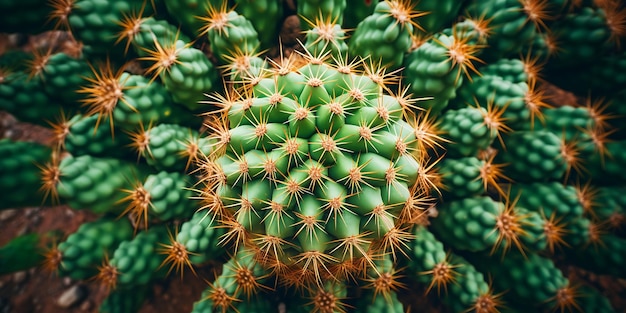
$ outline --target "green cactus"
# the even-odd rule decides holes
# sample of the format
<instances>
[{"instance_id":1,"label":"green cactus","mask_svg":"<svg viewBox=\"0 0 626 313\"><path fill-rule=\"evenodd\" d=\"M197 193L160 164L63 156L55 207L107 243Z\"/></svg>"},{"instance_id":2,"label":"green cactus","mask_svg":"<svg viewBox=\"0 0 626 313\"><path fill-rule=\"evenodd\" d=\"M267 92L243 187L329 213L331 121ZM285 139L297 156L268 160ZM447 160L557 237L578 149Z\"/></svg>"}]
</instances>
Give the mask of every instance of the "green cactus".
<instances>
[{"instance_id":1,"label":"green cactus","mask_svg":"<svg viewBox=\"0 0 626 313\"><path fill-rule=\"evenodd\" d=\"M57 53L50 55L42 70L43 83L45 91L54 98L71 108L77 108L84 98L84 95L76 92L80 87L84 85L86 78L93 78L93 74L86 59L81 57L75 58L65 53Z\"/></svg>"},{"instance_id":2,"label":"green cactus","mask_svg":"<svg viewBox=\"0 0 626 313\"><path fill-rule=\"evenodd\" d=\"M298 4L298 15L301 21L300 25L303 30L309 30L315 27L311 24L317 20L339 25L343 24L343 19L344 11L347 6L347 0L304 0Z\"/></svg>"},{"instance_id":3,"label":"green cactus","mask_svg":"<svg viewBox=\"0 0 626 313\"><path fill-rule=\"evenodd\" d=\"M623 171L622 172L625 156L623 148L626 144L626 141L621 140L605 143L605 144L601 151L589 145L588 149L584 149L582 153L584 157L584 168L589 172L580 174L586 176L598 185L618 185L626 181L626 178Z\"/></svg>"},{"instance_id":4,"label":"green cactus","mask_svg":"<svg viewBox=\"0 0 626 313\"><path fill-rule=\"evenodd\" d=\"M343 13L344 19L342 26L345 29L354 29L358 23L373 13L377 2L369 0L360 0L358 1L351 1L350 6L346 6Z\"/></svg>"},{"instance_id":5,"label":"green cactus","mask_svg":"<svg viewBox=\"0 0 626 313\"><path fill-rule=\"evenodd\" d=\"M589 236L584 244L578 246L578 249L571 249L567 252L575 264L583 268L592 269L598 273L611 275L622 278L626 277L626 272L623 267L626 252L624 246L626 239L612 234L603 234L597 225L593 224L589 232Z\"/></svg>"},{"instance_id":6,"label":"green cactus","mask_svg":"<svg viewBox=\"0 0 626 313\"><path fill-rule=\"evenodd\" d=\"M54 158L51 148L34 142L15 142L9 139L2 139L0 142L0 162L2 169L2 174L0 177L0 189L4 190L5 194L0 205L0 209L5 209L49 204L53 202L59 202L58 196L51 187L47 183L46 177L50 176L54 177L54 171L46 171L48 165L52 165ZM28 188L24 189L26 185Z\"/></svg>"},{"instance_id":7,"label":"green cactus","mask_svg":"<svg viewBox=\"0 0 626 313\"><path fill-rule=\"evenodd\" d=\"M211 7L215 8L219 8L227 5L227 1L219 0L204 1L190 0L179 1L177 0L163 0L168 12L174 20L178 21L181 27L182 31L184 31L187 36L196 37L202 33L201 28L205 25L198 17L203 16L209 12Z\"/></svg>"},{"instance_id":8,"label":"green cactus","mask_svg":"<svg viewBox=\"0 0 626 313\"><path fill-rule=\"evenodd\" d=\"M319 18L312 21L308 21L311 27L306 34L306 40L305 47L313 56L321 56L328 53L333 59L341 61L347 58L348 47L344 40L347 36L345 30L342 29L339 23L320 20Z\"/></svg>"},{"instance_id":9,"label":"green cactus","mask_svg":"<svg viewBox=\"0 0 626 313\"><path fill-rule=\"evenodd\" d=\"M175 124L160 124L147 130L140 130L135 133L131 133L132 142L130 145L137 151L138 155L146 160L147 164L158 170L178 171L183 172L191 169L190 166L198 161L201 155L208 155L212 153L212 149L213 143L208 138L201 138L195 130Z\"/></svg>"},{"instance_id":10,"label":"green cactus","mask_svg":"<svg viewBox=\"0 0 626 313\"><path fill-rule=\"evenodd\" d=\"M272 1L236 0L235 10L249 20L257 31L259 36L259 40L261 44L260 49L267 49L276 43L277 39L276 35L279 29L279 21L283 14L283 7L281 2Z\"/></svg>"},{"instance_id":11,"label":"green cactus","mask_svg":"<svg viewBox=\"0 0 626 313\"><path fill-rule=\"evenodd\" d=\"M61 112L62 108L60 104L53 100L51 96L45 92L43 81L40 76L30 77L28 73L24 72L8 72L7 75L2 75L0 82L0 109L14 113L15 117L22 121L42 125L47 125L46 120L50 120Z\"/></svg>"},{"instance_id":12,"label":"green cactus","mask_svg":"<svg viewBox=\"0 0 626 313\"><path fill-rule=\"evenodd\" d=\"M226 237L235 244L252 244L260 249L262 263L268 267L285 267L285 273L276 273L286 277L302 271L305 278L299 283L311 285L320 284L326 276L344 274L333 272L332 267L344 268L359 258L373 265L369 249L391 252L400 248L396 240L402 241L406 235L402 230L402 222L397 218L404 209L405 202L416 192L418 161L410 154L415 137L413 128L408 131L399 127L403 109L403 98L377 94L380 86L355 71L343 76L343 82L327 78L337 71L329 65L311 63L300 68L296 75L303 75L306 82L296 101L289 101L286 95L268 85L264 91L255 92L250 106L243 111L229 113L230 128L227 132L224 125L212 125L213 129L223 129L224 133L211 136L217 143L215 147L219 154L212 155L209 161L219 182L212 187L221 198L224 209L219 210L221 220L228 225ZM341 106L353 114L328 120L315 115L331 105ZM340 123L342 128L335 128L334 122ZM274 123L286 119L288 124Z\"/></svg>"},{"instance_id":13,"label":"green cactus","mask_svg":"<svg viewBox=\"0 0 626 313\"><path fill-rule=\"evenodd\" d=\"M221 238L224 233L224 228L216 228L217 224L215 217L205 212L200 211L193 214L191 218L182 224L177 234L171 236L170 241L161 252L169 257L165 260L171 264L170 271L175 268L178 271L191 264L201 264L209 260L213 260L225 252L219 245ZM215 205L211 202L209 205Z\"/></svg>"},{"instance_id":14,"label":"green cactus","mask_svg":"<svg viewBox=\"0 0 626 313\"><path fill-rule=\"evenodd\" d=\"M234 10L224 6L220 7L209 7L208 16L199 18L205 24L202 29L202 33L207 35L212 46L212 50L222 64L229 64L232 59L239 54L250 55L257 53L260 48L260 40L259 42L257 31L249 20L244 16L239 14Z\"/></svg>"},{"instance_id":15,"label":"green cactus","mask_svg":"<svg viewBox=\"0 0 626 313\"><path fill-rule=\"evenodd\" d=\"M414 246L411 250L410 260L415 257L416 262L410 262L408 266L410 277L427 286L426 293L436 292L442 299L446 306L455 311L466 310L491 310L499 308L502 304L497 295L493 295L483 275L462 257L446 252L441 242L426 228L422 226L416 226L414 234L415 234Z\"/></svg>"},{"instance_id":16,"label":"green cactus","mask_svg":"<svg viewBox=\"0 0 626 313\"><path fill-rule=\"evenodd\" d=\"M197 110L205 105L201 102L204 99L203 94L212 91L215 87L217 79L217 72L215 67L201 50L191 47L191 44L183 41L176 37L172 42L167 42L163 45L157 41L154 42L154 49L145 50L147 56L138 58L151 64L147 71L153 75L152 82L157 77L159 77L166 89L170 94L174 102L191 110Z\"/></svg>"},{"instance_id":17,"label":"green cactus","mask_svg":"<svg viewBox=\"0 0 626 313\"><path fill-rule=\"evenodd\" d=\"M37 233L28 233L12 239L7 243L0 247L0 274L7 274L19 271L27 270L42 264L44 260L44 249L47 237L54 235L51 233L41 235Z\"/></svg>"},{"instance_id":18,"label":"green cactus","mask_svg":"<svg viewBox=\"0 0 626 313\"><path fill-rule=\"evenodd\" d=\"M571 165L568 164L567 151L563 142L557 135L546 131L520 131L509 134L503 139L507 146L496 157L497 162L508 164L505 170L505 174L516 182L542 181L557 181L563 179Z\"/></svg>"},{"instance_id":19,"label":"green cactus","mask_svg":"<svg viewBox=\"0 0 626 313\"><path fill-rule=\"evenodd\" d=\"M148 175L145 180L137 184L132 189L124 190L128 195L121 200L129 205L124 211L133 217L136 225L140 225L143 219L144 227L147 227L149 219L155 219L161 221L171 220L177 218L185 218L190 217L193 213L197 203L191 199L193 195L190 189L193 183L189 181L190 177L178 172L169 172L161 171L160 173Z\"/></svg>"},{"instance_id":20,"label":"green cactus","mask_svg":"<svg viewBox=\"0 0 626 313\"><path fill-rule=\"evenodd\" d=\"M132 289L132 293L125 289L117 289L110 292L100 305L97 312L106 313L129 312L138 311L149 294L148 286L136 286Z\"/></svg>"},{"instance_id":21,"label":"green cactus","mask_svg":"<svg viewBox=\"0 0 626 313\"><path fill-rule=\"evenodd\" d=\"M120 0L109 1L97 0L78 0L69 2L71 4L69 8L70 12L65 17L73 35L86 46L89 47L87 54L90 58L94 58L104 60L108 58L115 59L123 59L124 55L124 45L117 45L117 39L120 33L123 29L120 25L125 16L129 16L141 12L142 14L149 15L153 12L151 6L144 5L143 1L139 0L124 1ZM64 1L54 0L62 5Z\"/></svg>"},{"instance_id":22,"label":"green cactus","mask_svg":"<svg viewBox=\"0 0 626 313\"><path fill-rule=\"evenodd\" d=\"M556 68L569 67L579 63L592 63L594 61L594 56L602 53L607 49L609 38L612 36L606 20L606 13L603 9L588 7L584 7L574 12L566 14L552 25L551 29L554 33L556 42L562 42L559 46L560 52L556 55L554 61L550 62L550 66Z\"/></svg>"},{"instance_id":23,"label":"green cactus","mask_svg":"<svg viewBox=\"0 0 626 313\"><path fill-rule=\"evenodd\" d=\"M486 59L496 59L502 57L507 57L516 56L522 52L524 48L529 46L537 34L539 30L546 27L546 23L551 17L551 13L546 9L547 1L531 0L527 1L507 0L503 1L497 0L491 0L487 1L472 1L465 7L466 15L476 18L482 18L489 21L489 28L492 30L488 38L487 43L491 48L482 55Z\"/></svg>"},{"instance_id":24,"label":"green cactus","mask_svg":"<svg viewBox=\"0 0 626 313\"><path fill-rule=\"evenodd\" d=\"M444 214L433 221L433 230L438 237L448 244L459 250L466 250L475 252L488 250L492 253L500 252L505 253L510 249L514 248L522 252L526 249L536 250L543 250L547 243L543 234L543 221L538 213L526 210L522 207L517 207L515 203L502 203L494 201L487 197L476 197L447 202L441 210ZM462 220L465 227L453 227Z\"/></svg>"},{"instance_id":25,"label":"green cactus","mask_svg":"<svg viewBox=\"0 0 626 313\"><path fill-rule=\"evenodd\" d=\"M122 241L113 252L113 254L105 257L104 263L99 267L99 271L96 277L100 283L112 289L126 289L146 286L154 279L164 274L163 271L158 272L165 257L157 252L160 247L160 243L165 242L167 238L167 232L164 226L156 226L139 232L136 236L129 240Z\"/></svg>"},{"instance_id":26,"label":"green cactus","mask_svg":"<svg viewBox=\"0 0 626 313\"><path fill-rule=\"evenodd\" d=\"M44 5L40 2L36 0L22 1L15 1L6 1L0 4L0 21L0 28L3 32L16 33L18 32L35 34L52 29L54 25L47 23L43 23L48 17L52 9L50 6Z\"/></svg>"},{"instance_id":27,"label":"green cactus","mask_svg":"<svg viewBox=\"0 0 626 313\"><path fill-rule=\"evenodd\" d=\"M424 42L406 56L405 63L407 77L404 81L410 85L411 91L417 96L429 98L418 104L434 113L439 113L447 107L450 100L456 97L456 91L463 82L463 75L469 75L470 70L476 71L473 61L481 61L474 56L480 48L468 43L465 38L455 32L450 35L439 34Z\"/></svg>"},{"instance_id":28,"label":"green cactus","mask_svg":"<svg viewBox=\"0 0 626 313\"><path fill-rule=\"evenodd\" d=\"M118 40L126 39L126 50L132 45L137 54L142 57L148 56L150 51L157 51L157 46L164 47L168 47L174 45L176 40L181 40L188 43L190 40L186 35L181 33L179 29L175 26L164 20L155 19L154 17L147 17L140 16L136 17L129 17L124 22L125 37L118 37Z\"/></svg>"},{"instance_id":29,"label":"green cactus","mask_svg":"<svg viewBox=\"0 0 626 313\"><path fill-rule=\"evenodd\" d=\"M403 64L404 54L408 52L411 47L411 36L418 26L413 19L422 15L424 13L415 11L409 2L405 1L384 1L377 4L372 15L368 16L358 24L355 31L351 37L349 43L349 49L353 55L368 56L376 63L392 70L399 68Z\"/></svg>"},{"instance_id":30,"label":"green cactus","mask_svg":"<svg viewBox=\"0 0 626 313\"><path fill-rule=\"evenodd\" d=\"M494 277L499 277L493 281L494 287L501 291L508 290L503 296L508 302L526 310L546 310L570 307L570 301L574 301L572 294L574 290L568 280L555 265L552 260L541 256L535 253L527 253L523 255L518 253L513 253L501 260L487 260L483 257L475 256L473 264L482 271L488 272ZM492 266L496 261L500 266Z\"/></svg>"},{"instance_id":31,"label":"green cactus","mask_svg":"<svg viewBox=\"0 0 626 313\"><path fill-rule=\"evenodd\" d=\"M418 1L415 6L416 10L429 13L418 18L417 21L424 30L425 33L436 33L452 22L459 14L461 8L465 1L440 1L436 3L431 1Z\"/></svg>"},{"instance_id":32,"label":"green cactus","mask_svg":"<svg viewBox=\"0 0 626 313\"><path fill-rule=\"evenodd\" d=\"M616 312L611 305L611 303L608 298L595 288L587 285L584 285L577 291L582 295L576 299L576 303L583 311L603 313L611 313Z\"/></svg>"},{"instance_id":33,"label":"green cactus","mask_svg":"<svg viewBox=\"0 0 626 313\"><path fill-rule=\"evenodd\" d=\"M504 192L496 182L506 180L506 178L502 173L502 165L497 164L493 164L493 160L481 160L475 157L466 157L457 159L449 158L444 159L436 165L437 171L443 186L441 193L442 199L449 199L468 198L474 196L479 196L485 194L491 186L501 193Z\"/></svg>"},{"instance_id":34,"label":"green cactus","mask_svg":"<svg viewBox=\"0 0 626 313\"><path fill-rule=\"evenodd\" d=\"M439 117L440 121L439 128L444 134L441 136L448 141L442 145L448 155L452 157L465 157L476 156L482 150L486 150L500 134L500 130L506 130L504 125L500 119L500 112L496 111L489 111L481 107L467 107L457 110L448 110Z\"/></svg>"},{"instance_id":35,"label":"green cactus","mask_svg":"<svg viewBox=\"0 0 626 313\"><path fill-rule=\"evenodd\" d=\"M127 136L123 136L111 137L120 128L111 129L110 124L106 123L98 125L98 115L86 116L78 114L65 121L63 116L60 121L53 125L57 136L57 141L58 145L63 146L67 152L75 156L88 155L100 157L111 157L125 159L132 159L133 156L126 147L131 143Z\"/></svg>"},{"instance_id":36,"label":"green cactus","mask_svg":"<svg viewBox=\"0 0 626 313\"><path fill-rule=\"evenodd\" d=\"M87 155L80 156L69 156L62 159L57 166L53 166L48 170L58 174L43 182L52 185L51 189L58 194L60 198L66 200L69 206L75 209L87 209L96 213L104 213L108 212L121 213L125 207L122 201L125 194L123 190L132 188L132 182L137 179L141 179L150 172L144 167L113 158L98 158Z\"/></svg>"},{"instance_id":37,"label":"green cactus","mask_svg":"<svg viewBox=\"0 0 626 313\"><path fill-rule=\"evenodd\" d=\"M202 299L194 304L193 312L206 312L218 310L225 312L241 310L240 304L244 299L248 300L256 296L264 289L270 288L263 284L267 278L267 273L260 264L256 262L253 251L243 248L234 257L224 264L222 273L209 286L202 294ZM259 309L252 306L252 308L245 308L253 312ZM264 301L259 301L256 305L262 305Z\"/></svg>"},{"instance_id":38,"label":"green cactus","mask_svg":"<svg viewBox=\"0 0 626 313\"><path fill-rule=\"evenodd\" d=\"M108 255L113 255L113 252L120 243L131 238L133 234L133 229L129 221L124 219L101 218L99 220L82 224L76 232L68 236L66 240L60 243L56 249L59 258L50 261L58 261L58 270L62 275L77 279L87 279L95 276L98 272L97 267L101 265L102 260Z\"/></svg>"}]
</instances>

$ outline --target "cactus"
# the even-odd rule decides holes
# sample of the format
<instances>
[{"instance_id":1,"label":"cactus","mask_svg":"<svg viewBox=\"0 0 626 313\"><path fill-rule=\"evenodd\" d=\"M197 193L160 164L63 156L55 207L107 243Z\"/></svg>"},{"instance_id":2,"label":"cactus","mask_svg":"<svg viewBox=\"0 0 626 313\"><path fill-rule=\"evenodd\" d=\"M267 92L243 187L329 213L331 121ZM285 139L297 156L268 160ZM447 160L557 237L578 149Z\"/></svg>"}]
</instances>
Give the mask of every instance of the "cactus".
<instances>
[{"instance_id":1,"label":"cactus","mask_svg":"<svg viewBox=\"0 0 626 313\"><path fill-rule=\"evenodd\" d=\"M463 75L467 75L476 70L474 62L481 62L475 55L481 47L469 42L470 37L464 37L464 33L459 34L454 30L451 34L439 34L421 44L417 48L407 55L405 62L407 76L405 80L411 87L411 91L417 96L433 98L424 100L421 106L434 112L438 113L447 107L450 100L456 97L456 92L463 82Z\"/></svg>"},{"instance_id":2,"label":"cactus","mask_svg":"<svg viewBox=\"0 0 626 313\"><path fill-rule=\"evenodd\" d=\"M68 236L66 240L62 242L49 254L52 258L48 260L52 265L56 265L58 270L62 275L71 277L75 279L86 279L95 276L98 272L97 268L106 255L112 255L114 250L122 241L129 240L132 236L132 227L128 220L117 220L109 218L103 218L96 221L82 224L76 232Z\"/></svg>"},{"instance_id":3,"label":"cactus","mask_svg":"<svg viewBox=\"0 0 626 313\"><path fill-rule=\"evenodd\" d=\"M47 125L46 119L50 120L52 116L58 115L62 107L54 102L51 96L45 92L42 80L40 76L29 77L29 73L20 71L14 72L9 71L3 75L0 81L0 109L7 111L14 112L20 120L41 125ZM25 107L29 107L29 110L19 110Z\"/></svg>"},{"instance_id":4,"label":"cactus","mask_svg":"<svg viewBox=\"0 0 626 313\"><path fill-rule=\"evenodd\" d=\"M302 75L306 83L298 97L291 101L276 86L264 92L255 92L250 108L228 117L229 125L211 125L215 129L224 129L224 134L215 133L216 152L208 158L218 181L211 186L220 197L222 209L218 209L219 218L228 225L226 236L235 246L250 245L257 247L262 264L275 270L281 279L294 275L305 275L300 283L306 286L321 285L327 278L345 274L346 266L361 259L372 267L372 254L398 250L405 239L402 223L397 217L412 193L419 192L415 172L420 163L410 154L415 132L399 130L397 125L405 109L401 103L409 100L398 96L378 94L381 86L352 69L344 75L326 63L319 64L311 62L300 68L296 75ZM327 119L320 115L344 109L349 115ZM225 118L215 118L217 124ZM386 143L382 138L394 138ZM285 124L273 122L287 120Z\"/></svg>"},{"instance_id":5,"label":"cactus","mask_svg":"<svg viewBox=\"0 0 626 313\"><path fill-rule=\"evenodd\" d=\"M122 159L132 158L134 156L125 147L129 145L131 141L125 136L112 137L111 135L117 131L120 132L118 127L111 128L111 125L107 123L98 125L98 115L84 116L79 114L67 119L62 114L60 119L52 125L56 135L57 145L64 147L66 151L73 155L89 155L99 157L114 157Z\"/></svg>"},{"instance_id":6,"label":"cactus","mask_svg":"<svg viewBox=\"0 0 626 313\"><path fill-rule=\"evenodd\" d=\"M1 161L3 174L0 178L0 186L6 193L0 206L0 209L5 209L23 206L33 206L49 204L54 201L59 202L58 195L52 185L43 185L42 182L46 176L55 176L55 171L46 171L47 165L51 165L54 161L54 156L51 149L46 146L32 142L14 142L9 139L2 139L0 142ZM28 193L24 188L28 185Z\"/></svg>"},{"instance_id":7,"label":"cactus","mask_svg":"<svg viewBox=\"0 0 626 313\"><path fill-rule=\"evenodd\" d=\"M69 4L69 14L65 17L73 35L87 47L87 54L91 57L103 60L110 58L114 59L123 58L124 54L124 49L123 45L117 45L117 35L123 30L120 25L124 17L139 12L149 16L153 11L151 6L144 5L143 1L137 0L125 1L117 0L112 2L97 0L80 0L70 1L52 0L53 3L57 2L61 4L65 3Z\"/></svg>"},{"instance_id":8,"label":"cactus","mask_svg":"<svg viewBox=\"0 0 626 313\"><path fill-rule=\"evenodd\" d=\"M569 301L575 301L572 294L574 290L567 279L551 260L533 253L523 255L514 253L510 253L512 254L500 262L500 266L490 267L489 272L495 277L501 278L494 281L494 287L501 291L508 290L509 292L504 294L505 298L517 307L530 309L533 308L537 309L566 308L572 305ZM476 266L482 269L486 269L490 263L486 262L484 258L476 256L473 263Z\"/></svg>"},{"instance_id":9,"label":"cactus","mask_svg":"<svg viewBox=\"0 0 626 313\"><path fill-rule=\"evenodd\" d=\"M188 306L192 312L400 312L414 308L417 297L450 312L621 311L595 290L568 274L572 270L624 278L624 141L623 46L626 14L619 1L510 0L424 1L237 1L51 0L45 5L10 0L0 4L0 32L21 33L0 39L0 106L19 121L47 127L45 144L4 139L0 143L1 210L63 203L75 210L88 210L89 221L59 243L40 248L32 237L17 238L1 250L2 273L27 269L43 259L45 268L78 280L96 280L109 294L98 308L103 312L136 312L156 295L149 291L172 275L184 280L203 279L207 285ZM577 95L561 100L551 83ZM1 136L21 137L9 121Z\"/></svg>"},{"instance_id":10,"label":"cactus","mask_svg":"<svg viewBox=\"0 0 626 313\"><path fill-rule=\"evenodd\" d=\"M121 242L110 256L106 256L102 265L98 268L99 272L96 276L97 280L109 288L115 288L126 289L148 285L150 281L163 274L163 271L157 272L164 259L163 255L158 253L159 243L166 241L167 233L164 227L154 227L148 230L142 231L130 240L126 240Z\"/></svg>"},{"instance_id":11,"label":"cactus","mask_svg":"<svg viewBox=\"0 0 626 313\"><path fill-rule=\"evenodd\" d=\"M0 274L6 274L29 269L40 264L44 261L44 254L45 240L53 234L50 233L42 235L35 233L28 233L12 239L6 244L0 247L0 263L1 267Z\"/></svg>"},{"instance_id":12,"label":"cactus","mask_svg":"<svg viewBox=\"0 0 626 313\"><path fill-rule=\"evenodd\" d=\"M404 54L409 51L411 44L411 35L419 25L413 19L425 13L415 11L409 1L384 1L377 4L372 15L368 16L358 24L349 44L350 51L354 54L362 56L370 56L373 62L378 63L392 70L396 69L403 64Z\"/></svg>"},{"instance_id":13,"label":"cactus","mask_svg":"<svg viewBox=\"0 0 626 313\"><path fill-rule=\"evenodd\" d=\"M131 189L134 179L141 179L149 171L140 166L135 166L131 163L113 158L96 158L89 155L76 156L78 157L69 156L61 160L58 165L53 165L46 170L57 174L52 177L44 176L43 182L50 185L53 193L57 193L61 199L67 199L68 205L75 209L87 209L97 213L113 212L119 214L124 207L121 202L124 197L123 189Z\"/></svg>"}]
</instances>

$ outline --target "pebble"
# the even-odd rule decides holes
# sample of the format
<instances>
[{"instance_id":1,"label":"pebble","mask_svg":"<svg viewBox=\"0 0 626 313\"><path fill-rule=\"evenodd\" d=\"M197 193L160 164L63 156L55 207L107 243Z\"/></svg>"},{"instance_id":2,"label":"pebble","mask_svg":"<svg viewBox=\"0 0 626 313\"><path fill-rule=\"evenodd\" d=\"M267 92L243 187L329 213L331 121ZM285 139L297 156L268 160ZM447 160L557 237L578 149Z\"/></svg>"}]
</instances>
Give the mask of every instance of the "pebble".
<instances>
[{"instance_id":1,"label":"pebble","mask_svg":"<svg viewBox=\"0 0 626 313\"><path fill-rule=\"evenodd\" d=\"M42 219L41 215L35 215L31 217L31 225L37 226L38 225L41 223Z\"/></svg>"},{"instance_id":2,"label":"pebble","mask_svg":"<svg viewBox=\"0 0 626 313\"><path fill-rule=\"evenodd\" d=\"M79 285L74 285L61 294L57 300L57 306L67 309L81 302L85 299L87 295L87 290L85 286Z\"/></svg>"},{"instance_id":3,"label":"pebble","mask_svg":"<svg viewBox=\"0 0 626 313\"><path fill-rule=\"evenodd\" d=\"M6 209L8 210L4 210L0 211L0 221L5 221L11 218L16 215L17 211L17 209Z\"/></svg>"},{"instance_id":4,"label":"pebble","mask_svg":"<svg viewBox=\"0 0 626 313\"><path fill-rule=\"evenodd\" d=\"M25 214L26 217L30 217L34 215L39 211L38 208L34 208L35 207L31 208L28 208L24 210Z\"/></svg>"},{"instance_id":5,"label":"pebble","mask_svg":"<svg viewBox=\"0 0 626 313\"><path fill-rule=\"evenodd\" d=\"M75 212L68 208L69 209L65 210L65 215L68 217L73 217L75 214Z\"/></svg>"},{"instance_id":6,"label":"pebble","mask_svg":"<svg viewBox=\"0 0 626 313\"><path fill-rule=\"evenodd\" d=\"M80 305L80 310L83 312L91 312L92 310L93 305L91 301L87 300Z\"/></svg>"},{"instance_id":7,"label":"pebble","mask_svg":"<svg viewBox=\"0 0 626 313\"><path fill-rule=\"evenodd\" d=\"M15 284L19 284L25 281L27 277L27 272L25 271L20 271L15 273L14 272L12 279L13 277L13 281Z\"/></svg>"},{"instance_id":8,"label":"pebble","mask_svg":"<svg viewBox=\"0 0 626 313\"><path fill-rule=\"evenodd\" d=\"M3 137L8 138L13 138L14 136L15 131L11 129L8 129L4 132Z\"/></svg>"}]
</instances>

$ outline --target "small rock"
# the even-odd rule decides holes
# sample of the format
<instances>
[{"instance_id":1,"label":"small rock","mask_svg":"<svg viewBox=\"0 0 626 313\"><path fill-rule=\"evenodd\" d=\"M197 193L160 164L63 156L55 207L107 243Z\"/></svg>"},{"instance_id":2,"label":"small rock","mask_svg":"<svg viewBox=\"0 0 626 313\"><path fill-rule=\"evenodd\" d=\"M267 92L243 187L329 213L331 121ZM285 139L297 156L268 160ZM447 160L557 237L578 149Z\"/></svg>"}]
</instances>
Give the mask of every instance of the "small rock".
<instances>
[{"instance_id":1,"label":"small rock","mask_svg":"<svg viewBox=\"0 0 626 313\"><path fill-rule=\"evenodd\" d=\"M57 301L57 305L62 308L68 308L73 306L81 302L86 298L87 294L87 290L84 286L80 285L74 285L61 294Z\"/></svg>"},{"instance_id":2,"label":"small rock","mask_svg":"<svg viewBox=\"0 0 626 313\"><path fill-rule=\"evenodd\" d=\"M87 300L80 305L80 310L83 312L89 312L93 311L92 309L93 305L91 301Z\"/></svg>"},{"instance_id":3,"label":"small rock","mask_svg":"<svg viewBox=\"0 0 626 313\"><path fill-rule=\"evenodd\" d=\"M9 129L4 132L3 137L8 138L13 138L14 134L14 131L11 129Z\"/></svg>"},{"instance_id":4,"label":"small rock","mask_svg":"<svg viewBox=\"0 0 626 313\"><path fill-rule=\"evenodd\" d=\"M41 215L35 215L31 217L31 225L37 226L38 225L41 223L42 219Z\"/></svg>"},{"instance_id":5,"label":"small rock","mask_svg":"<svg viewBox=\"0 0 626 313\"><path fill-rule=\"evenodd\" d=\"M25 215L26 217L30 217L36 214L38 210L36 209L38 208L28 208L24 210Z\"/></svg>"},{"instance_id":6,"label":"small rock","mask_svg":"<svg viewBox=\"0 0 626 313\"><path fill-rule=\"evenodd\" d=\"M25 213L26 217L30 217L30 218L41 215L38 213L41 212L41 208L39 207L34 207L26 209Z\"/></svg>"},{"instance_id":7,"label":"small rock","mask_svg":"<svg viewBox=\"0 0 626 313\"><path fill-rule=\"evenodd\" d=\"M16 236L21 236L26 234L27 232L28 234L29 229L28 225L25 225L17 231Z\"/></svg>"},{"instance_id":8,"label":"small rock","mask_svg":"<svg viewBox=\"0 0 626 313\"><path fill-rule=\"evenodd\" d=\"M11 218L16 215L17 211L16 209L7 209L9 210L4 210L0 211L0 221L5 221Z\"/></svg>"},{"instance_id":9,"label":"small rock","mask_svg":"<svg viewBox=\"0 0 626 313\"><path fill-rule=\"evenodd\" d=\"M65 215L68 217L73 217L75 214L76 213L72 210L68 208L69 209L65 210Z\"/></svg>"},{"instance_id":10,"label":"small rock","mask_svg":"<svg viewBox=\"0 0 626 313\"><path fill-rule=\"evenodd\" d=\"M27 272L25 271L22 271L14 273L12 278L14 283L19 284L25 281L27 277Z\"/></svg>"},{"instance_id":11,"label":"small rock","mask_svg":"<svg viewBox=\"0 0 626 313\"><path fill-rule=\"evenodd\" d=\"M62 282L65 287L69 287L72 283L72 279L69 277L64 277L62 281Z\"/></svg>"}]
</instances>

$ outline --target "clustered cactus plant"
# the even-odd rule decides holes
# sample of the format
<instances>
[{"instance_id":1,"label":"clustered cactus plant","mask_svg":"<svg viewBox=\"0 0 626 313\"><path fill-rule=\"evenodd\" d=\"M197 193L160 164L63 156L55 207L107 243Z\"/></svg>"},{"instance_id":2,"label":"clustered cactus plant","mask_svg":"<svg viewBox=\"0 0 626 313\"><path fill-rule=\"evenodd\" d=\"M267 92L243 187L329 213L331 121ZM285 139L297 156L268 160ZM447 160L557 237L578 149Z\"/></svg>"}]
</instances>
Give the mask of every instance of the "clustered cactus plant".
<instances>
[{"instance_id":1,"label":"clustered cactus plant","mask_svg":"<svg viewBox=\"0 0 626 313\"><path fill-rule=\"evenodd\" d=\"M0 3L0 32L34 34L53 30L53 40L39 51L6 51L0 58L0 107L23 121L48 126L54 134L53 144L0 140L0 187L5 193L0 209L64 203L76 210L89 210L100 216L44 251L35 250L36 238L18 238L0 251L1 268L14 270L41 262L49 270L81 281L94 278L111 292L100 308L100 312L134 312L150 294L150 285L166 276L191 272L209 263L218 264L216 277L203 277L209 285L193 306L193 312L273 312L281 301L289 312L402 312L417 308L403 296L414 283L452 312L508 312L550 311L614 312L607 298L591 286L568 278L561 265L567 263L594 273L626 278L625 193L626 138L621 128L626 105L624 72L626 59L620 44L626 35L626 7L618 0L317 1L299 0L294 8L281 1L77 0L11 0ZM280 23L290 14L298 14L302 32L298 46L289 46L279 40ZM587 99L581 103L557 103L546 94L549 81ZM61 51L54 40L74 43Z\"/></svg>"}]
</instances>

